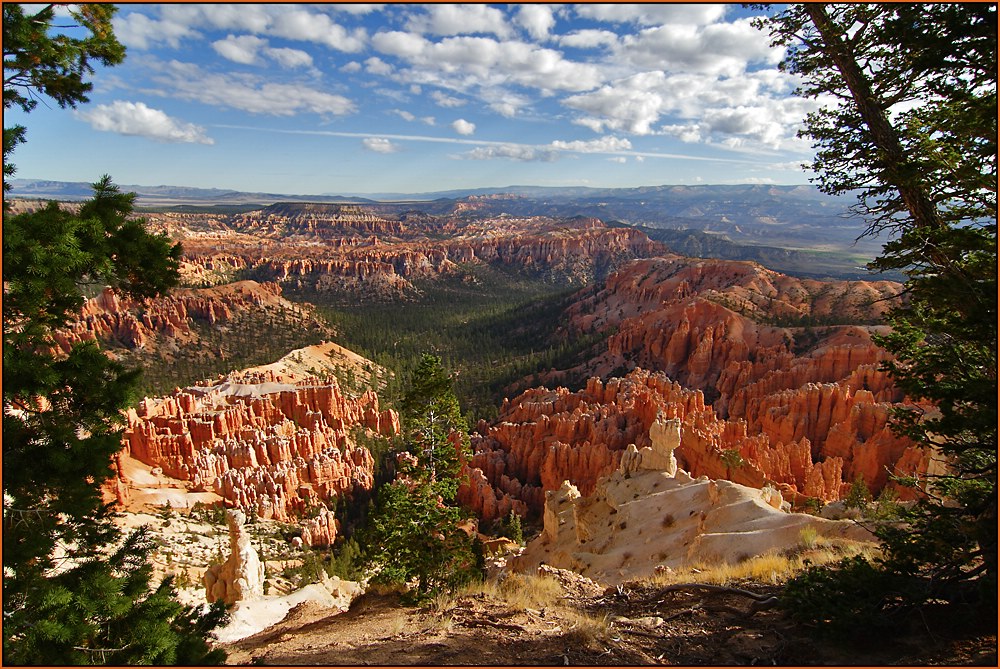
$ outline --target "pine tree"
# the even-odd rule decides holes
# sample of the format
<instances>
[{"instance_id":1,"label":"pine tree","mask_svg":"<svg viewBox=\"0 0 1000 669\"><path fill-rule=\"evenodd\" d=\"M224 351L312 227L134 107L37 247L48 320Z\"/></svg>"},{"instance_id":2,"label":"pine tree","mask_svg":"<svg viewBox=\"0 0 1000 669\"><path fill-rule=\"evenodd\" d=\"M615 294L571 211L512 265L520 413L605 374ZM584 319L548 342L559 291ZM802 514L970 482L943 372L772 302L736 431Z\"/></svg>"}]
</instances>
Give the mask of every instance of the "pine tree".
<instances>
[{"instance_id":1,"label":"pine tree","mask_svg":"<svg viewBox=\"0 0 1000 669\"><path fill-rule=\"evenodd\" d=\"M795 4L760 24L771 32L774 44L789 48L782 67L802 77L801 96L830 98L834 102L809 115L803 134L813 139L817 152L813 167L822 191L858 194L857 212L869 218L869 233L890 235L873 269L899 269L906 275L905 300L890 315L891 333L876 340L895 356L885 367L913 403L896 410L893 429L932 450L948 466L948 473L903 481L918 486L922 496L917 506L902 516L906 523L880 529L885 556L873 566L856 561L843 565L839 575L815 572L793 587L796 596L814 606L820 620L835 617L822 611L824 601L875 631L879 612L901 611L935 601L975 604L995 616L997 579L997 201L997 9L993 3L847 5Z\"/></svg>"},{"instance_id":2,"label":"pine tree","mask_svg":"<svg viewBox=\"0 0 1000 669\"><path fill-rule=\"evenodd\" d=\"M362 534L368 565L376 572L372 582L404 584L416 580L415 596L424 597L443 589L451 589L481 576L483 561L482 546L459 525L466 515L455 503L463 454L467 447L467 438L459 404L439 358L424 354L412 377L402 403L403 424L406 438L397 479L380 489L368 525Z\"/></svg>"},{"instance_id":3,"label":"pine tree","mask_svg":"<svg viewBox=\"0 0 1000 669\"><path fill-rule=\"evenodd\" d=\"M178 604L169 578L153 589L147 556L154 546L144 529L123 537L101 495L101 486L112 474L112 459L121 447L122 410L133 401L139 373L105 356L93 341L75 345L67 356L54 352L52 332L68 324L82 304L84 287L109 285L132 297L154 296L177 284L180 247L163 236L148 234L142 221L131 218L134 195L121 193L108 176L94 184L94 197L73 214L52 203L37 212L3 218L3 662L22 664L159 664L220 662L225 653L209 650L205 635L226 613L217 606L204 614ZM86 101L90 57L113 65L125 55L111 28L112 6L79 5L70 12L91 35L83 40L50 35L51 5L29 16L21 6L4 4L4 105L32 109L41 93L65 107ZM24 128L4 128L4 183L14 170L8 161L11 150L26 137Z\"/></svg>"}]
</instances>

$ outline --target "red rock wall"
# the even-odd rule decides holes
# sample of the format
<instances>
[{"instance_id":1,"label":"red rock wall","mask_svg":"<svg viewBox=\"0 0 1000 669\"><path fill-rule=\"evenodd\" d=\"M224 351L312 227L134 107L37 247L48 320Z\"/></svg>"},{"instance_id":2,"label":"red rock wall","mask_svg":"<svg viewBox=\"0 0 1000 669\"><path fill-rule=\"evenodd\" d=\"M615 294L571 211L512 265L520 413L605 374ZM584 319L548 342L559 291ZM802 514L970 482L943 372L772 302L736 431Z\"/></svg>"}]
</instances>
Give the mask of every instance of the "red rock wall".
<instances>
[{"instance_id":1,"label":"red rock wall","mask_svg":"<svg viewBox=\"0 0 1000 669\"><path fill-rule=\"evenodd\" d=\"M465 494L473 508L494 509L508 496L537 511L544 491L556 488L567 478L586 495L598 477L616 467L621 451L629 444L648 445L647 432L658 410L682 419L682 442L675 455L688 472L755 486L774 484L792 501L811 496L830 501L841 497L859 475L875 495L889 483L889 473L927 472L930 455L889 430L889 411L903 397L879 366L888 355L872 343L871 333L885 328L866 325L814 325L825 320L878 320L900 287L890 282L827 282L793 279L749 263L664 257L635 261L608 277L602 290L582 297L567 313L567 330L586 333L616 327L604 353L573 371L605 374L614 369L639 367L623 379L591 380L584 391L533 389L506 403L494 425L481 424L472 466L484 473ZM727 468L722 453L737 450L744 464ZM702 391L715 401L707 407Z\"/></svg>"},{"instance_id":2,"label":"red rock wall","mask_svg":"<svg viewBox=\"0 0 1000 669\"><path fill-rule=\"evenodd\" d=\"M249 379L253 384L237 377L216 385L179 390L161 400L144 400L137 409L129 412L124 442L131 455L151 466L160 466L167 475L189 482L194 489L212 489L234 506L266 518L288 521L301 517L316 502L372 490L375 463L368 449L354 444L349 434L356 425L386 437L399 432L398 416L392 411L380 410L377 396L371 390L356 398L344 395L337 384L316 385L314 379L294 387L276 384L272 379ZM308 541L318 545L332 542L336 525L330 520L309 525Z\"/></svg>"},{"instance_id":3,"label":"red rock wall","mask_svg":"<svg viewBox=\"0 0 1000 669\"><path fill-rule=\"evenodd\" d=\"M167 296L137 300L121 297L110 289L105 289L100 295L85 302L77 319L66 328L52 334L57 350L68 353L74 343L87 340L113 340L131 349L142 348L157 335L175 338L191 336L191 319L203 320L211 324L227 322L241 310L276 301L280 295L280 287L274 283L259 284L250 280L208 289L177 289Z\"/></svg>"}]
</instances>

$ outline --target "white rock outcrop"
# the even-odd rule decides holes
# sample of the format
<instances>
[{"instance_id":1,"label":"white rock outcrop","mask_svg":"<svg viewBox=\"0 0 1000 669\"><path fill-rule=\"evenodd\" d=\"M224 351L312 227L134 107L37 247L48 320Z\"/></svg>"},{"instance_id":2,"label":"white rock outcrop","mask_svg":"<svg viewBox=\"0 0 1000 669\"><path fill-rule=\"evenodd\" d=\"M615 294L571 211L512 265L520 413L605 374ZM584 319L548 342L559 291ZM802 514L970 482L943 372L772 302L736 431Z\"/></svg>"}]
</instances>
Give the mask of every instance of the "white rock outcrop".
<instances>
[{"instance_id":1,"label":"white rock outcrop","mask_svg":"<svg viewBox=\"0 0 1000 669\"><path fill-rule=\"evenodd\" d=\"M264 567L244 527L246 517L241 511L230 509L226 513L230 539L230 555L224 563L209 566L203 578L207 601L212 602L221 599L227 604L234 604L240 601L251 601L263 597L265 576Z\"/></svg>"}]
</instances>

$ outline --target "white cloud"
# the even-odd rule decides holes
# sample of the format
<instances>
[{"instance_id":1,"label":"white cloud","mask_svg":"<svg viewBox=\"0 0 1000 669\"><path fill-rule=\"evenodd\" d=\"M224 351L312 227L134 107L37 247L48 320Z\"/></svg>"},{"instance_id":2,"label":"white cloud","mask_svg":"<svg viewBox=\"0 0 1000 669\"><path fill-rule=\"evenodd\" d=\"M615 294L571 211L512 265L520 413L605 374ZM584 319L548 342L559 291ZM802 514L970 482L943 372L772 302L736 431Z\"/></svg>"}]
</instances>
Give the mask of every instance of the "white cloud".
<instances>
[{"instance_id":1,"label":"white cloud","mask_svg":"<svg viewBox=\"0 0 1000 669\"><path fill-rule=\"evenodd\" d=\"M622 130L641 135L652 134L652 125L660 116L665 101L656 89L663 83L664 77L662 72L654 71L637 74L589 93L569 97L564 102L568 107L591 113L591 117L585 117L576 121L597 131L606 127L615 130Z\"/></svg>"},{"instance_id":2,"label":"white cloud","mask_svg":"<svg viewBox=\"0 0 1000 669\"><path fill-rule=\"evenodd\" d=\"M507 24L503 12L493 7L479 4L434 4L421 7L424 13L417 13L411 16L406 25L407 29L416 32L438 35L479 34L493 34L501 38L509 37L512 31Z\"/></svg>"},{"instance_id":3,"label":"white cloud","mask_svg":"<svg viewBox=\"0 0 1000 669\"><path fill-rule=\"evenodd\" d=\"M379 75L389 75L393 70L392 66L379 58L374 56L365 60L365 68L368 73Z\"/></svg>"},{"instance_id":4,"label":"white cloud","mask_svg":"<svg viewBox=\"0 0 1000 669\"><path fill-rule=\"evenodd\" d=\"M557 152L549 150L541 150L535 147L519 144L502 144L479 147L454 157L465 159L481 160L502 159L507 159L527 162L536 161L551 162L558 158Z\"/></svg>"},{"instance_id":5,"label":"white cloud","mask_svg":"<svg viewBox=\"0 0 1000 669\"><path fill-rule=\"evenodd\" d=\"M413 68L402 75L409 81L420 84L429 84L467 92L470 88L520 85L540 90L544 93L556 91L587 91L600 84L603 79L600 66L590 63L580 63L568 60L558 51L514 40L499 41L485 37L449 37L435 43L417 35L399 32L379 32L372 37L372 44L377 51L408 61Z\"/></svg>"},{"instance_id":6,"label":"white cloud","mask_svg":"<svg viewBox=\"0 0 1000 669\"><path fill-rule=\"evenodd\" d=\"M239 109L253 113L281 116L291 116L303 112L315 113L325 117L349 114L356 110L355 103L342 96L323 92L298 83L276 83L264 81L254 75L222 74L206 72L194 64L171 61L164 65L161 73L153 77L156 82L166 87L160 94L170 97L197 101L219 107Z\"/></svg>"},{"instance_id":7,"label":"white cloud","mask_svg":"<svg viewBox=\"0 0 1000 669\"><path fill-rule=\"evenodd\" d=\"M266 55L274 60L283 67L291 69L299 67L311 67L313 64L313 59L311 55L304 51L296 49L286 48L267 48Z\"/></svg>"},{"instance_id":8,"label":"white cloud","mask_svg":"<svg viewBox=\"0 0 1000 669\"><path fill-rule=\"evenodd\" d=\"M200 34L185 23L174 21L153 19L143 14L136 12L123 15L116 15L112 20L112 26L116 36L126 47L145 50L150 48L160 43L166 44L173 48L178 48L182 39L196 36Z\"/></svg>"},{"instance_id":9,"label":"white cloud","mask_svg":"<svg viewBox=\"0 0 1000 669\"><path fill-rule=\"evenodd\" d=\"M362 51L367 41L367 33L361 28L349 30L338 24L327 14L305 6L254 4L166 4L155 6L160 18L156 19L134 12L114 20L115 32L127 46L145 49L162 42L178 49L181 39L199 36L198 28L233 31L317 43L343 52L354 53Z\"/></svg>"},{"instance_id":10,"label":"white cloud","mask_svg":"<svg viewBox=\"0 0 1000 669\"><path fill-rule=\"evenodd\" d=\"M431 116L426 116L419 119L424 123L430 126L436 126L436 121L435 117Z\"/></svg>"},{"instance_id":11,"label":"white cloud","mask_svg":"<svg viewBox=\"0 0 1000 669\"><path fill-rule=\"evenodd\" d=\"M384 138L369 137L362 140L362 144L366 149L377 153L389 154L400 150L399 146Z\"/></svg>"},{"instance_id":12,"label":"white cloud","mask_svg":"<svg viewBox=\"0 0 1000 669\"><path fill-rule=\"evenodd\" d=\"M580 4L573 6L576 14L585 18L614 23L631 23L643 25L677 24L705 25L717 21L723 17L727 8L723 4L623 4Z\"/></svg>"},{"instance_id":13,"label":"white cloud","mask_svg":"<svg viewBox=\"0 0 1000 669\"><path fill-rule=\"evenodd\" d=\"M614 163L623 164L627 163L627 158L623 156L614 156L607 159L607 160Z\"/></svg>"},{"instance_id":14,"label":"white cloud","mask_svg":"<svg viewBox=\"0 0 1000 669\"><path fill-rule=\"evenodd\" d=\"M392 112L410 123L416 119L415 115L408 111L404 110L397 109L393 109Z\"/></svg>"},{"instance_id":15,"label":"white cloud","mask_svg":"<svg viewBox=\"0 0 1000 669\"><path fill-rule=\"evenodd\" d=\"M304 51L288 48L273 48L269 46L268 40L251 35L235 36L231 34L224 39L213 42L212 47L220 55L228 60L242 64L253 65L262 63L261 56L266 56L285 68L306 67L312 66L313 62L312 56Z\"/></svg>"},{"instance_id":16,"label":"white cloud","mask_svg":"<svg viewBox=\"0 0 1000 669\"><path fill-rule=\"evenodd\" d=\"M472 135L476 128L475 124L465 120L466 119L458 119L451 124L451 127L458 133L462 135Z\"/></svg>"},{"instance_id":17,"label":"white cloud","mask_svg":"<svg viewBox=\"0 0 1000 669\"><path fill-rule=\"evenodd\" d=\"M348 30L332 21L328 16L301 9L290 10L281 7L282 11L275 12L269 34L289 39L319 43L344 52L357 53L364 49L368 36L363 29Z\"/></svg>"},{"instance_id":18,"label":"white cloud","mask_svg":"<svg viewBox=\"0 0 1000 669\"><path fill-rule=\"evenodd\" d=\"M362 67L360 63L356 61L350 61L341 67L340 71L347 73L356 73L361 71Z\"/></svg>"},{"instance_id":19,"label":"white cloud","mask_svg":"<svg viewBox=\"0 0 1000 669\"><path fill-rule=\"evenodd\" d=\"M616 58L637 68L656 69L671 72L694 72L710 75L738 76L746 71L749 63L764 63L774 66L782 59L784 49L770 47L768 36L752 26L749 19L741 19L731 23L718 23L705 26L670 24L641 30L638 34L623 36L615 51Z\"/></svg>"},{"instance_id":20,"label":"white cloud","mask_svg":"<svg viewBox=\"0 0 1000 669\"><path fill-rule=\"evenodd\" d=\"M440 91L433 91L431 94L431 98L435 101L437 105L446 108L455 108L463 106L468 102L451 96L450 96Z\"/></svg>"},{"instance_id":21,"label":"white cloud","mask_svg":"<svg viewBox=\"0 0 1000 669\"><path fill-rule=\"evenodd\" d=\"M559 38L560 45L575 48L595 48L609 46L616 44L619 38L617 34L610 31L594 29L583 29L564 35Z\"/></svg>"},{"instance_id":22,"label":"white cloud","mask_svg":"<svg viewBox=\"0 0 1000 669\"><path fill-rule=\"evenodd\" d=\"M360 3L341 3L343 4L330 5L328 6L339 11L356 15L363 15L377 11L378 11L382 8L382 4Z\"/></svg>"},{"instance_id":23,"label":"white cloud","mask_svg":"<svg viewBox=\"0 0 1000 669\"><path fill-rule=\"evenodd\" d=\"M138 136L162 142L214 144L214 140L206 135L204 127L179 121L171 117L164 112L150 107L141 102L130 102L117 100L108 105L98 105L83 111L76 111L77 116L90 124L96 130L116 133L129 136Z\"/></svg>"},{"instance_id":24,"label":"white cloud","mask_svg":"<svg viewBox=\"0 0 1000 669\"><path fill-rule=\"evenodd\" d=\"M582 140L568 141L555 140L549 145L554 149L584 153L592 153L609 152L627 150L632 148L632 144L628 139L608 136L599 139L587 141Z\"/></svg>"},{"instance_id":25,"label":"white cloud","mask_svg":"<svg viewBox=\"0 0 1000 669\"><path fill-rule=\"evenodd\" d=\"M516 23L526 30L534 39L539 40L547 39L556 22L551 7L544 5L526 4L520 6L514 19Z\"/></svg>"},{"instance_id":26,"label":"white cloud","mask_svg":"<svg viewBox=\"0 0 1000 669\"><path fill-rule=\"evenodd\" d=\"M213 42L212 47L217 53L228 60L242 64L253 64L259 61L258 52L268 45L267 40L251 35L236 36L231 34L224 39Z\"/></svg>"}]
</instances>

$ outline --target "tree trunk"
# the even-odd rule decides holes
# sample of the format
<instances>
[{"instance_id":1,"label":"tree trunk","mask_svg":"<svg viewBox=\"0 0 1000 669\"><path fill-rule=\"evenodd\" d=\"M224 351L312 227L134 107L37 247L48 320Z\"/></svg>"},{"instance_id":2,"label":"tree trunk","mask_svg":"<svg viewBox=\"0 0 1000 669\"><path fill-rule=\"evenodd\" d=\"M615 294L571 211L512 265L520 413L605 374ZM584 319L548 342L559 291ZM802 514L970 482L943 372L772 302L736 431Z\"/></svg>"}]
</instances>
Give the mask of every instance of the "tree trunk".
<instances>
[{"instance_id":1,"label":"tree trunk","mask_svg":"<svg viewBox=\"0 0 1000 669\"><path fill-rule=\"evenodd\" d=\"M823 4L804 3L803 7L822 37L825 44L825 52L833 61L851 92L860 113L880 154L878 161L882 166L883 180L896 187L917 227L936 229L946 226L926 191L916 183L915 167L910 164L897 134L872 91L871 84L852 55L850 46L845 40L843 28L832 22Z\"/></svg>"}]
</instances>

